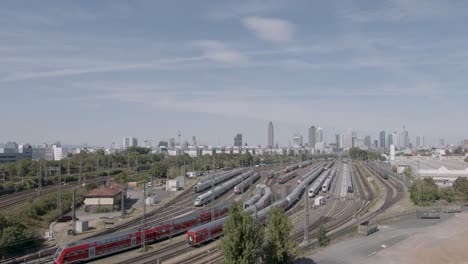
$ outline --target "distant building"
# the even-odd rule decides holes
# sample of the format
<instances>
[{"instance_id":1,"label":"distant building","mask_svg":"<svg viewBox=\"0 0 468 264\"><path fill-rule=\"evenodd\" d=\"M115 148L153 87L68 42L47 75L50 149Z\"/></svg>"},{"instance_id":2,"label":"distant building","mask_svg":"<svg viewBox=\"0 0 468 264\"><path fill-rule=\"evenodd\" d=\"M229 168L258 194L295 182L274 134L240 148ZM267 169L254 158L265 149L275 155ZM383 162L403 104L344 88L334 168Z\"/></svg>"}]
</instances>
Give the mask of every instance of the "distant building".
<instances>
[{"instance_id":1,"label":"distant building","mask_svg":"<svg viewBox=\"0 0 468 264\"><path fill-rule=\"evenodd\" d=\"M392 144L396 147L394 148L398 148L400 147L399 144L399 136L398 132L394 131L392 135L392 142L391 140Z\"/></svg>"},{"instance_id":2,"label":"distant building","mask_svg":"<svg viewBox=\"0 0 468 264\"><path fill-rule=\"evenodd\" d=\"M421 137L420 136L416 136L416 140L415 145L416 143L415 147L417 148L420 148L422 146L421 143Z\"/></svg>"},{"instance_id":3,"label":"distant building","mask_svg":"<svg viewBox=\"0 0 468 264\"><path fill-rule=\"evenodd\" d=\"M379 148L379 141L378 140L374 140L374 141L373 147L375 148Z\"/></svg>"},{"instance_id":4,"label":"distant building","mask_svg":"<svg viewBox=\"0 0 468 264\"><path fill-rule=\"evenodd\" d=\"M316 139L317 143L324 142L323 135L323 130L320 126L319 128L318 126L317 130L316 134L317 132Z\"/></svg>"},{"instance_id":5,"label":"distant building","mask_svg":"<svg viewBox=\"0 0 468 264\"><path fill-rule=\"evenodd\" d=\"M295 135L294 133L293 140L293 146L294 148L298 148L303 146L303 137L300 133L296 133Z\"/></svg>"},{"instance_id":6,"label":"distant building","mask_svg":"<svg viewBox=\"0 0 468 264\"><path fill-rule=\"evenodd\" d=\"M58 144L53 144L55 145L52 145L53 154L54 158L52 158L56 161L59 161L67 158L68 156L68 152L65 148Z\"/></svg>"},{"instance_id":7,"label":"distant building","mask_svg":"<svg viewBox=\"0 0 468 264\"><path fill-rule=\"evenodd\" d=\"M445 139L441 138L440 140L439 138L439 146L441 147L445 147L446 146L445 143Z\"/></svg>"},{"instance_id":8,"label":"distant building","mask_svg":"<svg viewBox=\"0 0 468 264\"><path fill-rule=\"evenodd\" d=\"M382 130L379 135L380 141L380 148L386 148L385 131Z\"/></svg>"},{"instance_id":9,"label":"distant building","mask_svg":"<svg viewBox=\"0 0 468 264\"><path fill-rule=\"evenodd\" d=\"M393 143L393 135L390 133L387 135L386 148L390 148L390 145L394 144Z\"/></svg>"},{"instance_id":10,"label":"distant building","mask_svg":"<svg viewBox=\"0 0 468 264\"><path fill-rule=\"evenodd\" d=\"M348 150L352 148L353 146L353 139L355 135L355 134L352 130L348 129L343 135L343 141L342 148L346 150Z\"/></svg>"},{"instance_id":11,"label":"distant building","mask_svg":"<svg viewBox=\"0 0 468 264\"><path fill-rule=\"evenodd\" d=\"M365 136L364 140L364 144L369 150L371 147L371 136Z\"/></svg>"},{"instance_id":12,"label":"distant building","mask_svg":"<svg viewBox=\"0 0 468 264\"><path fill-rule=\"evenodd\" d=\"M242 147L242 135L243 134L239 133L234 137L234 146L237 147Z\"/></svg>"},{"instance_id":13,"label":"distant building","mask_svg":"<svg viewBox=\"0 0 468 264\"><path fill-rule=\"evenodd\" d=\"M175 138L170 138L169 141L169 149L175 149L176 147Z\"/></svg>"},{"instance_id":14,"label":"distant building","mask_svg":"<svg viewBox=\"0 0 468 264\"><path fill-rule=\"evenodd\" d=\"M32 150L30 145L22 145L18 146L15 142L9 142L5 144L0 144L0 163L13 162L26 159L32 159Z\"/></svg>"},{"instance_id":15,"label":"distant building","mask_svg":"<svg viewBox=\"0 0 468 264\"><path fill-rule=\"evenodd\" d=\"M465 139L463 143L463 146L466 148L468 148L468 139Z\"/></svg>"},{"instance_id":16,"label":"distant building","mask_svg":"<svg viewBox=\"0 0 468 264\"><path fill-rule=\"evenodd\" d=\"M267 148L273 148L274 146L274 129L272 121L270 121L268 127L268 141Z\"/></svg>"},{"instance_id":17,"label":"distant building","mask_svg":"<svg viewBox=\"0 0 468 264\"><path fill-rule=\"evenodd\" d=\"M341 139L340 141L340 136L341 135L337 134L335 136L335 141L336 147L337 149L341 148L341 142L340 144Z\"/></svg>"},{"instance_id":18,"label":"distant building","mask_svg":"<svg viewBox=\"0 0 468 264\"><path fill-rule=\"evenodd\" d=\"M316 128L315 126L312 126L310 127L308 133L309 131L309 147L311 148L315 148L316 142L317 144L316 133L317 133Z\"/></svg>"},{"instance_id":19,"label":"distant building","mask_svg":"<svg viewBox=\"0 0 468 264\"><path fill-rule=\"evenodd\" d=\"M131 137L124 137L123 142L123 148L126 149L130 147L137 147L138 145L138 143L137 138L136 138L129 136Z\"/></svg>"}]
</instances>

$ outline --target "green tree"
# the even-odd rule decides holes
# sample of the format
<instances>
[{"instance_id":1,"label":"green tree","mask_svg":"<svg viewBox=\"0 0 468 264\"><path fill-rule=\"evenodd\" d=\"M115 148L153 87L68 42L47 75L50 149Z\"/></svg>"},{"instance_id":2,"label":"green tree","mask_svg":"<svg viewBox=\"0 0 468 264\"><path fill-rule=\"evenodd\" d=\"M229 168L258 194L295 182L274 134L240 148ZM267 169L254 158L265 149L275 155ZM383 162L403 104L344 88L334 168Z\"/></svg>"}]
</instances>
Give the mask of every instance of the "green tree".
<instances>
[{"instance_id":1,"label":"green tree","mask_svg":"<svg viewBox=\"0 0 468 264\"><path fill-rule=\"evenodd\" d=\"M425 178L422 180L414 180L409 190L410 194L410 197L414 204L420 204L424 206L428 206L433 204L439 197L438 188L433 179L431 178Z\"/></svg>"},{"instance_id":2,"label":"green tree","mask_svg":"<svg viewBox=\"0 0 468 264\"><path fill-rule=\"evenodd\" d=\"M464 200L467 201L468 201L468 179L464 177L459 177L454 181L453 186L454 191L460 193L464 196Z\"/></svg>"},{"instance_id":3,"label":"green tree","mask_svg":"<svg viewBox=\"0 0 468 264\"><path fill-rule=\"evenodd\" d=\"M241 203L235 203L230 209L228 217L223 227L224 235L221 241L220 248L224 254L224 263L229 264L254 264L258 263L261 252L264 239L264 232L262 226L254 220L252 216L243 210Z\"/></svg>"},{"instance_id":4,"label":"green tree","mask_svg":"<svg viewBox=\"0 0 468 264\"><path fill-rule=\"evenodd\" d=\"M152 165L152 168L150 172L153 177L162 178L167 176L168 168L168 166L163 162L157 162Z\"/></svg>"},{"instance_id":5,"label":"green tree","mask_svg":"<svg viewBox=\"0 0 468 264\"><path fill-rule=\"evenodd\" d=\"M322 248L323 247L327 246L329 242L329 238L327 237L327 233L325 227L322 225L320 225L319 229L318 238L319 244Z\"/></svg>"},{"instance_id":6,"label":"green tree","mask_svg":"<svg viewBox=\"0 0 468 264\"><path fill-rule=\"evenodd\" d=\"M294 227L284 212L279 208L274 207L269 213L268 216L268 222L266 232L266 240L264 252L264 257L265 263L269 263L273 264L280 263L293 263L297 252L297 246L294 242L289 239L290 233Z\"/></svg>"},{"instance_id":7,"label":"green tree","mask_svg":"<svg viewBox=\"0 0 468 264\"><path fill-rule=\"evenodd\" d=\"M404 171L404 172L407 177L411 177L412 173L411 167L406 167Z\"/></svg>"}]
</instances>

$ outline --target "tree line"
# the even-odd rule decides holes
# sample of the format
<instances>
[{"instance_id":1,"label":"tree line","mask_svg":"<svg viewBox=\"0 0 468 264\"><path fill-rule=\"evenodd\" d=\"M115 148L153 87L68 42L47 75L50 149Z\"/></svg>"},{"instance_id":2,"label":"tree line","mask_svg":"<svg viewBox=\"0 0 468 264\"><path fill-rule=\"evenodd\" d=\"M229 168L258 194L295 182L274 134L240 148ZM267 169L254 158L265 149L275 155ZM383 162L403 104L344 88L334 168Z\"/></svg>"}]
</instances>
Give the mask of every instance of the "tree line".
<instances>
[{"instance_id":1,"label":"tree line","mask_svg":"<svg viewBox=\"0 0 468 264\"><path fill-rule=\"evenodd\" d=\"M450 203L463 203L468 202L468 179L464 177L458 177L454 182L452 186L448 187L440 187L436 184L432 178L426 178L422 179L414 180L409 190L411 199L413 203L417 205L428 206L432 205L436 201L441 199L446 201Z\"/></svg>"},{"instance_id":2,"label":"tree line","mask_svg":"<svg viewBox=\"0 0 468 264\"><path fill-rule=\"evenodd\" d=\"M57 171L47 173L47 168L58 167L62 175L70 181L76 181L80 177L92 177L114 175L130 180L132 175L146 171L147 178L165 178L183 175L188 171L205 171L230 167L242 167L258 165L262 163L267 164L292 162L295 157L290 157L283 155L274 155L254 156L249 152L242 154L234 154L220 153L198 157L191 157L187 154L175 156L170 156L160 153L150 153L149 148L131 147L119 153L106 155L102 149L91 153L84 151L78 154L71 155L65 160L60 161L32 160L23 160L10 163L0 164L0 194L5 193L1 190L11 190L16 191L27 189L37 188L39 184L38 176L40 171L43 186L57 184Z\"/></svg>"},{"instance_id":3,"label":"tree line","mask_svg":"<svg viewBox=\"0 0 468 264\"><path fill-rule=\"evenodd\" d=\"M244 211L240 203L236 203L231 207L228 217L223 227L224 235L221 241L220 248L224 255L224 263L229 264L246 264L267 263L271 264L282 263L294 263L295 257L298 251L298 247L296 243L289 240L290 233L294 227L284 212L279 208L273 208L268 214L266 228L262 223L257 221L252 215Z\"/></svg>"},{"instance_id":4,"label":"tree line","mask_svg":"<svg viewBox=\"0 0 468 264\"><path fill-rule=\"evenodd\" d=\"M349 150L349 155L351 159L356 160L360 160L364 161L369 160L384 160L380 153L376 152L363 150L359 148L354 147Z\"/></svg>"}]
</instances>

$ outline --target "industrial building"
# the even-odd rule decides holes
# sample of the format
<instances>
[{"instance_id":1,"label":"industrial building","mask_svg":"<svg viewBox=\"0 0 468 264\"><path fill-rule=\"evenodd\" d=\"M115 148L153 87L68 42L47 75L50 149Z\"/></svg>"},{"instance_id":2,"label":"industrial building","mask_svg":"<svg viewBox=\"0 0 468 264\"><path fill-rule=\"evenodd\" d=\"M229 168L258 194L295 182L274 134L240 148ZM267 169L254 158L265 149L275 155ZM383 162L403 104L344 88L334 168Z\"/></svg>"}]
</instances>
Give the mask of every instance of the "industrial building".
<instances>
[{"instance_id":1,"label":"industrial building","mask_svg":"<svg viewBox=\"0 0 468 264\"><path fill-rule=\"evenodd\" d=\"M120 184L114 183L111 182L107 185L92 190L86 194L84 202L86 211L94 213L97 212L99 208L105 208L109 210L109 211L120 210L121 200L122 196L122 192L124 192L123 196L125 196L126 187Z\"/></svg>"}]
</instances>

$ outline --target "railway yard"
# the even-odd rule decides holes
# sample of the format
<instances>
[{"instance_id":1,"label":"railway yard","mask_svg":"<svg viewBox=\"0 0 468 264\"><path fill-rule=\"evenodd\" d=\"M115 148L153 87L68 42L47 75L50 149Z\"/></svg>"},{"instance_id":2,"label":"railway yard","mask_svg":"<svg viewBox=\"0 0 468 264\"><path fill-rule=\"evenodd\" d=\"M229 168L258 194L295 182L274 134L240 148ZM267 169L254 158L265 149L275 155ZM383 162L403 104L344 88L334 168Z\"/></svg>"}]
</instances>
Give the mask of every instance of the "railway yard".
<instances>
[{"instance_id":1,"label":"railway yard","mask_svg":"<svg viewBox=\"0 0 468 264\"><path fill-rule=\"evenodd\" d=\"M229 207L235 201L244 202L256 194L262 203L257 202L250 207L250 212L255 211L255 216L262 222L271 207L276 206L282 207L295 226L290 239L298 242L303 249L311 248L316 242L319 227L323 225L329 234L339 233L364 221L372 221L380 213L389 208L404 197L404 188L402 182L391 177L386 178L379 176L375 168L365 163L355 163L349 160L318 160L287 166L248 168L207 176L204 181L231 174L222 181L210 183L211 187L201 191L189 186L174 198L163 202L157 206L148 208L144 219L142 210L138 209L132 216L119 221L111 227L78 236L65 237L69 240L56 242L58 247L46 248L35 254L16 258L19 263L63 263L64 257L96 263L158 263L222 263L223 256L218 246L220 242L218 237L222 235L222 225ZM258 173L259 178L247 188L236 186L240 183L254 177ZM10 201L20 201L23 196L19 195L1 199L4 207ZM146 251L142 252L142 237L147 241ZM146 235L142 236L141 227L145 221ZM272 196L267 199L260 199L271 190ZM116 243L120 249L110 249L110 243ZM205 237L197 235L204 230L208 230ZM0 261L0 263L12 263L12 259ZM220 222L218 230L213 226ZM129 243L123 241L129 237ZM101 250L99 245L106 248ZM31 195L25 192L24 196Z\"/></svg>"}]
</instances>

